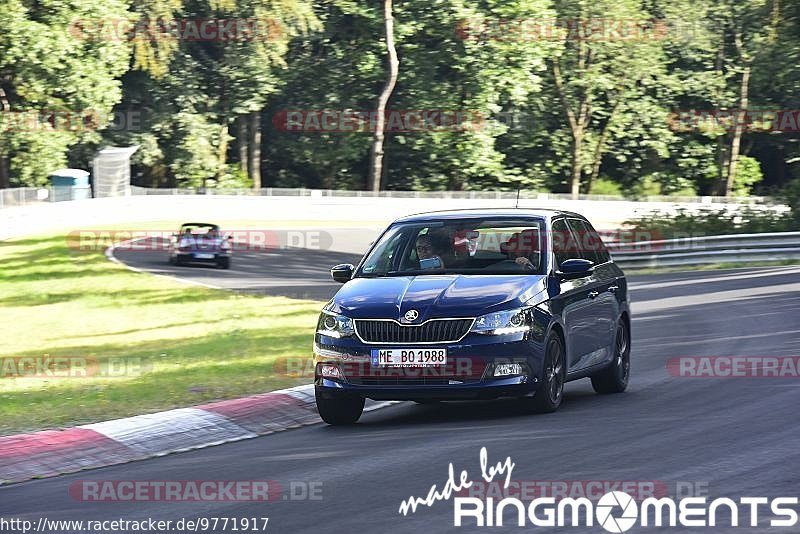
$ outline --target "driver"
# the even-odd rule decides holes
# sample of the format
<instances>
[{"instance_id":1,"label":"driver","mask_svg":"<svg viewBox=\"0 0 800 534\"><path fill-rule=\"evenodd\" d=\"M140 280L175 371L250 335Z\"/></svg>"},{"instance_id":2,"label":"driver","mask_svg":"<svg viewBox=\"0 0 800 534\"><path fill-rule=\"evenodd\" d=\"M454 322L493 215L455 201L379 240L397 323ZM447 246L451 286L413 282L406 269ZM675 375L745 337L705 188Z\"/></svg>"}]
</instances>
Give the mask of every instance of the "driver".
<instances>
[{"instance_id":1,"label":"driver","mask_svg":"<svg viewBox=\"0 0 800 534\"><path fill-rule=\"evenodd\" d=\"M423 234L418 237L416 241L416 249L417 255L420 261L420 269L431 268L435 268L435 266L425 267L423 260L427 260L438 259L439 263L439 268L444 268L444 262L441 257L441 256L436 253L431 237L427 234Z\"/></svg>"}]
</instances>

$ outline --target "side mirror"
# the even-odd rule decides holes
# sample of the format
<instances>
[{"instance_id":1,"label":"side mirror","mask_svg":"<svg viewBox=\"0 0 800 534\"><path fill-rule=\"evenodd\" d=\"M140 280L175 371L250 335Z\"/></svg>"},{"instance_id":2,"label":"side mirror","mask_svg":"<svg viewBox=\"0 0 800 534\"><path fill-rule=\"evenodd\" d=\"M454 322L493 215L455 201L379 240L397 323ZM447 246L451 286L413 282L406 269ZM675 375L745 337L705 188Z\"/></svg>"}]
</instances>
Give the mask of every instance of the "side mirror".
<instances>
[{"instance_id":1,"label":"side mirror","mask_svg":"<svg viewBox=\"0 0 800 534\"><path fill-rule=\"evenodd\" d=\"M340 264L335 266L330 269L332 279L337 282L341 283L345 283L352 279L355 267L351 264Z\"/></svg>"},{"instance_id":2,"label":"side mirror","mask_svg":"<svg viewBox=\"0 0 800 534\"><path fill-rule=\"evenodd\" d=\"M560 270L556 274L561 280L568 280L581 278L591 275L594 269L594 262L584 259L578 259L577 258L563 261L560 266Z\"/></svg>"}]
</instances>

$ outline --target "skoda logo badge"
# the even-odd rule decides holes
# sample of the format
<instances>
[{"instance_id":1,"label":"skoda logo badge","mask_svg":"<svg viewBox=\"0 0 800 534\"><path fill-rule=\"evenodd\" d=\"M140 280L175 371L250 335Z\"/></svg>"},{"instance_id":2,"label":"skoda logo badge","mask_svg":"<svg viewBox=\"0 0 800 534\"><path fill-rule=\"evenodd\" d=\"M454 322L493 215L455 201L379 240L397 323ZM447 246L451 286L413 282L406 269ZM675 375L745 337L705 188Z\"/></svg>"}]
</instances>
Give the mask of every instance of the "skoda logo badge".
<instances>
[{"instance_id":1,"label":"skoda logo badge","mask_svg":"<svg viewBox=\"0 0 800 534\"><path fill-rule=\"evenodd\" d=\"M410 322L416 320L419 316L419 314L417 310L411 309L406 312L404 316L406 320Z\"/></svg>"}]
</instances>

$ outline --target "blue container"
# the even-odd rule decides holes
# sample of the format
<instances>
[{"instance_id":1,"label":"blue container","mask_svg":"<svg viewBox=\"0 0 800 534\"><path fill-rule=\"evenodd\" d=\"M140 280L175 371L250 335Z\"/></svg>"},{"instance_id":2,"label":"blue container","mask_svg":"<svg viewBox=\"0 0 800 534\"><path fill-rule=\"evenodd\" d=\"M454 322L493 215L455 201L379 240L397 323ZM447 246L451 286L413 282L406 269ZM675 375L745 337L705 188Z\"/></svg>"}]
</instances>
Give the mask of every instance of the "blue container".
<instances>
[{"instance_id":1,"label":"blue container","mask_svg":"<svg viewBox=\"0 0 800 534\"><path fill-rule=\"evenodd\" d=\"M49 179L53 187L53 192L52 201L64 201L86 199L91 197L91 189L89 181L89 172L78 169L63 169L50 174Z\"/></svg>"}]
</instances>

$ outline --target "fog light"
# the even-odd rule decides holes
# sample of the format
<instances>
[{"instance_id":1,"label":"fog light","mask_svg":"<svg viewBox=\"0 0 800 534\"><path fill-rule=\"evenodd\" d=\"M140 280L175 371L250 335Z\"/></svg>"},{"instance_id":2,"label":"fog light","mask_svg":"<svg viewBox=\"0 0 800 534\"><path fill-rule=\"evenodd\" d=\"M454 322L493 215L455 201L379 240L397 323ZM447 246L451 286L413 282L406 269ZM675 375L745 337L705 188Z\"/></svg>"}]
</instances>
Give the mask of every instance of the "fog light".
<instances>
[{"instance_id":1,"label":"fog light","mask_svg":"<svg viewBox=\"0 0 800 534\"><path fill-rule=\"evenodd\" d=\"M341 373L338 365L334 364L321 364L321 376L328 378L341 378Z\"/></svg>"},{"instance_id":2,"label":"fog light","mask_svg":"<svg viewBox=\"0 0 800 534\"><path fill-rule=\"evenodd\" d=\"M512 363L508 364L497 364L494 369L494 376L496 377L500 376L521 375L522 373L522 365L518 363Z\"/></svg>"}]
</instances>

